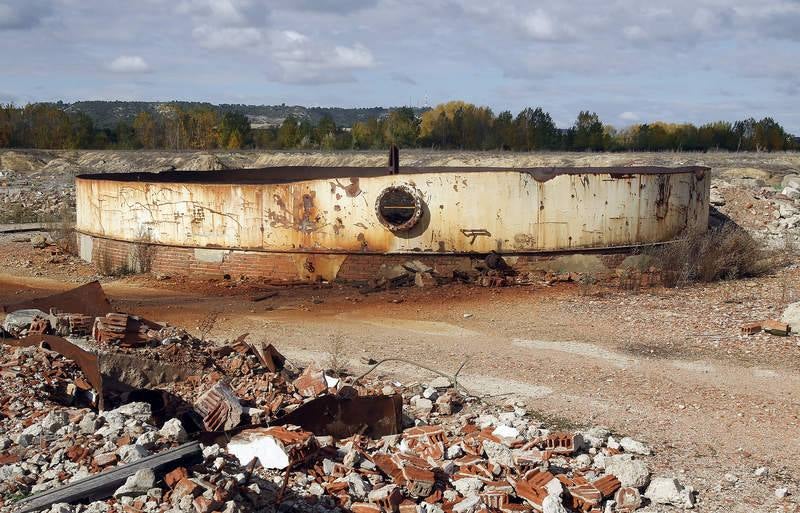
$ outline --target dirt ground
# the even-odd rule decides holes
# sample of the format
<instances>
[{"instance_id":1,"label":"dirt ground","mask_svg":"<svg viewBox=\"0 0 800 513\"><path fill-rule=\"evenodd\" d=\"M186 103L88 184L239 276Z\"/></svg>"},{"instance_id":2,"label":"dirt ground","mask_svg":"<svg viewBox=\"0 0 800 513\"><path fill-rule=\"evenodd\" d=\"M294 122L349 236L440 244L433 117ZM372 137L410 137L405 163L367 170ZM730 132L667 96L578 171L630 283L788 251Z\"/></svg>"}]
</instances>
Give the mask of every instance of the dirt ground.
<instances>
[{"instance_id":1,"label":"dirt ground","mask_svg":"<svg viewBox=\"0 0 800 513\"><path fill-rule=\"evenodd\" d=\"M118 309L198 331L205 318L217 317L208 336L222 341L245 333L272 342L291 358L302 363L313 361L329 366L333 358L353 373L365 370L365 360L400 357L452 373L466 360L459 380L470 390L498 401L522 397L541 417L565 426L603 425L650 443L656 452L654 475L674 476L699 490L698 511L755 512L798 511L800 438L800 337L741 336L738 329L742 323L767 317L775 319L800 290L800 270L791 267L772 276L679 289L646 289L635 293L597 285L589 288L572 283L492 289L456 284L427 289L408 288L366 295L346 286L280 288L277 296L255 303L252 298L265 290L258 282L161 280L139 276L105 280L105 289ZM94 277L91 266L55 259L47 249L34 249L26 242L12 242L8 236L0 243L6 250L0 258L0 304L63 290ZM388 363L377 371L407 383L431 377L427 372L403 363ZM777 499L774 490L786 486L792 495ZM770 468L767 476L757 478L753 471L762 466Z\"/></svg>"}]
</instances>

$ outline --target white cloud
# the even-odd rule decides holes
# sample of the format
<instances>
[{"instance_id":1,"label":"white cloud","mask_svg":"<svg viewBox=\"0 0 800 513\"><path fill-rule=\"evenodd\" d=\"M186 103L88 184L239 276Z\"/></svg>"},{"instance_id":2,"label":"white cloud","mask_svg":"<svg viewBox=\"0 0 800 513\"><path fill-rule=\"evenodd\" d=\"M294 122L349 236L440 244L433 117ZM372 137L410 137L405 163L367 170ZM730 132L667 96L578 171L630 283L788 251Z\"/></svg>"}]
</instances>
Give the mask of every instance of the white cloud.
<instances>
[{"instance_id":1,"label":"white cloud","mask_svg":"<svg viewBox=\"0 0 800 513\"><path fill-rule=\"evenodd\" d=\"M350 81L354 79L352 71L370 68L375 65L375 60L371 51L362 44L356 43L351 46L339 45L330 45L312 40L304 34L293 30L285 30L274 33L271 42L271 54L275 69L271 74L277 81L292 83L318 83Z\"/></svg>"},{"instance_id":2,"label":"white cloud","mask_svg":"<svg viewBox=\"0 0 800 513\"><path fill-rule=\"evenodd\" d=\"M149 71L150 68L146 61L140 56L123 56L116 57L108 66L108 70L119 73L140 73Z\"/></svg>"},{"instance_id":3,"label":"white cloud","mask_svg":"<svg viewBox=\"0 0 800 513\"><path fill-rule=\"evenodd\" d=\"M640 120L640 116L634 112L630 111L627 111L623 112L618 116L620 120L631 122L635 122Z\"/></svg>"},{"instance_id":4,"label":"white cloud","mask_svg":"<svg viewBox=\"0 0 800 513\"><path fill-rule=\"evenodd\" d=\"M290 30L282 31L282 34L289 43L301 43L306 42L308 38L304 35L295 31Z\"/></svg>"},{"instance_id":5,"label":"white cloud","mask_svg":"<svg viewBox=\"0 0 800 513\"><path fill-rule=\"evenodd\" d=\"M193 25L192 34L193 39L202 47L210 49L229 49L250 47L261 43L264 38L263 27L266 23L268 16L267 4L259 0L183 0L176 9L179 15L190 17Z\"/></svg>"},{"instance_id":6,"label":"white cloud","mask_svg":"<svg viewBox=\"0 0 800 513\"><path fill-rule=\"evenodd\" d=\"M546 40L553 40L557 38L556 26L553 18L541 9L537 10L523 19L523 26L528 34L535 39Z\"/></svg>"},{"instance_id":7,"label":"white cloud","mask_svg":"<svg viewBox=\"0 0 800 513\"><path fill-rule=\"evenodd\" d=\"M336 46L331 64L334 67L350 69L368 68L374 66L374 59L372 54L367 48L360 44L356 44L352 47Z\"/></svg>"},{"instance_id":8,"label":"white cloud","mask_svg":"<svg viewBox=\"0 0 800 513\"><path fill-rule=\"evenodd\" d=\"M241 48L255 45L261 42L263 37L261 31L252 27L235 28L237 27L215 27L207 25L201 25L194 28L192 32L192 36L200 46L211 49L222 49Z\"/></svg>"}]
</instances>

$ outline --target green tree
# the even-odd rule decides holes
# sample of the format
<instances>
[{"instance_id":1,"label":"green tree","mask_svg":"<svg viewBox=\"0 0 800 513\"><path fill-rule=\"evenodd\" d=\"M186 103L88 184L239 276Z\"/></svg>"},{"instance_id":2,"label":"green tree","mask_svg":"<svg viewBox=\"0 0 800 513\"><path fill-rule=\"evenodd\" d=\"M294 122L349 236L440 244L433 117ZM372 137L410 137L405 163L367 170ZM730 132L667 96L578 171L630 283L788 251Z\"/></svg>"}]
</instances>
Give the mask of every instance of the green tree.
<instances>
[{"instance_id":1,"label":"green tree","mask_svg":"<svg viewBox=\"0 0 800 513\"><path fill-rule=\"evenodd\" d=\"M122 149L134 149L138 148L138 142L136 138L135 131L130 123L124 122L119 122L114 130L116 142L116 147Z\"/></svg>"},{"instance_id":2,"label":"green tree","mask_svg":"<svg viewBox=\"0 0 800 513\"><path fill-rule=\"evenodd\" d=\"M92 119L84 113L80 112L70 116L71 128L69 136L67 146L71 149L89 148L94 141L94 128Z\"/></svg>"},{"instance_id":3,"label":"green tree","mask_svg":"<svg viewBox=\"0 0 800 513\"><path fill-rule=\"evenodd\" d=\"M494 137L493 138L493 146L499 149L508 150L512 149L514 146L514 133L513 116L510 111L502 111L494 121L493 126Z\"/></svg>"},{"instance_id":4,"label":"green tree","mask_svg":"<svg viewBox=\"0 0 800 513\"><path fill-rule=\"evenodd\" d=\"M300 140L299 133L299 125L296 119L292 116L288 116L283 121L278 131L277 135L278 147L285 149L291 149L296 148Z\"/></svg>"},{"instance_id":5,"label":"green tree","mask_svg":"<svg viewBox=\"0 0 800 513\"><path fill-rule=\"evenodd\" d=\"M549 113L545 112L540 106L535 109L527 108L520 112L515 120L516 143L515 148L526 151L548 149L555 149L558 144L558 131Z\"/></svg>"},{"instance_id":6,"label":"green tree","mask_svg":"<svg viewBox=\"0 0 800 513\"><path fill-rule=\"evenodd\" d=\"M371 129L369 122L355 122L351 128L351 132L352 148L363 150L371 148L374 139L374 135Z\"/></svg>"},{"instance_id":7,"label":"green tree","mask_svg":"<svg viewBox=\"0 0 800 513\"><path fill-rule=\"evenodd\" d=\"M573 135L572 149L579 151L584 151L588 150L595 151L600 151L605 148L604 139L604 131L603 126L596 113L587 111L581 111L578 116L572 129Z\"/></svg>"},{"instance_id":8,"label":"green tree","mask_svg":"<svg viewBox=\"0 0 800 513\"><path fill-rule=\"evenodd\" d=\"M408 107L403 107L391 111L384 122L384 140L389 144L394 144L400 147L410 147L415 146L419 132L419 123L412 108Z\"/></svg>"},{"instance_id":9,"label":"green tree","mask_svg":"<svg viewBox=\"0 0 800 513\"><path fill-rule=\"evenodd\" d=\"M252 140L251 128L249 120L246 115L236 112L226 112L222 117L219 123L218 134L220 146L231 149L237 149L249 146ZM231 139L235 133L236 139L232 144Z\"/></svg>"}]
</instances>

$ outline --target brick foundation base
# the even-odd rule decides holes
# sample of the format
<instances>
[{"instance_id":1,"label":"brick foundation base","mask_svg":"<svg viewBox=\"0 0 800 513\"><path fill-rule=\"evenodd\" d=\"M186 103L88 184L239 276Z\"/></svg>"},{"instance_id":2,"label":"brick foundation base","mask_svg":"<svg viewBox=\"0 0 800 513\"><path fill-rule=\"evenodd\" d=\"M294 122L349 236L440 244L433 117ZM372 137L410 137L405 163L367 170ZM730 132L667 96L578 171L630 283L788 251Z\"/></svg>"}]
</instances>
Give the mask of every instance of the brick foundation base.
<instances>
[{"instance_id":1,"label":"brick foundation base","mask_svg":"<svg viewBox=\"0 0 800 513\"><path fill-rule=\"evenodd\" d=\"M392 266L411 260L419 260L433 268L440 274L450 274L455 270L470 271L483 260L481 256L449 255L427 255L423 253L410 255L353 254L345 255L325 255L302 253L276 253L220 249L186 248L126 242L96 237L78 233L77 237L81 258L97 265L101 272L108 274L120 272L150 272L171 275L184 275L202 279L221 278L227 274L234 278L242 276L284 280L318 280L364 281L375 277L382 265ZM536 255L506 256L506 261L518 272L546 271L561 272L583 272L602 273L618 268L634 257L623 253L594 253L588 254Z\"/></svg>"}]
</instances>

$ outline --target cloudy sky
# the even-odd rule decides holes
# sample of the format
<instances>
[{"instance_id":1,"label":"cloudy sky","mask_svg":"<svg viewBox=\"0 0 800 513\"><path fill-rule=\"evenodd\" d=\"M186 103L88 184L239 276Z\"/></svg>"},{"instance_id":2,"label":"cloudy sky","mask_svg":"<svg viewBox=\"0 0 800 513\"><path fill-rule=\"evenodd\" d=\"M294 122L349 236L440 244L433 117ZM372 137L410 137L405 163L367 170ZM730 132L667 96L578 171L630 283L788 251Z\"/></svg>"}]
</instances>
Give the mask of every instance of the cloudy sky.
<instances>
[{"instance_id":1,"label":"cloudy sky","mask_svg":"<svg viewBox=\"0 0 800 513\"><path fill-rule=\"evenodd\" d=\"M570 125L580 109L596 110L604 121L618 126L653 120L701 122L771 115L793 132L800 134L800 0L607 0L565 0L550 2L523 0L0 0L0 101L20 103L45 100L197 100L217 103L290 104L333 106L422 105L457 99L490 106L496 111L542 105L562 127Z\"/></svg>"}]
</instances>

